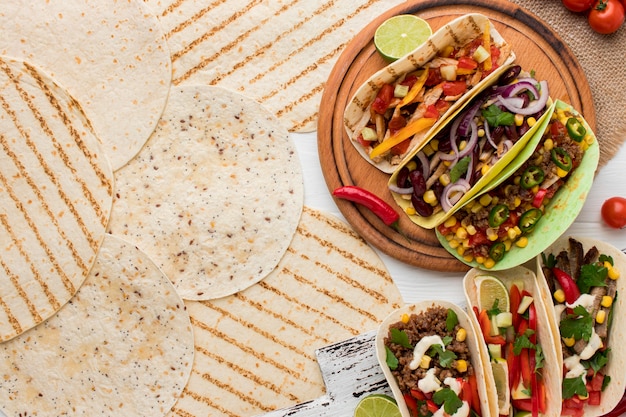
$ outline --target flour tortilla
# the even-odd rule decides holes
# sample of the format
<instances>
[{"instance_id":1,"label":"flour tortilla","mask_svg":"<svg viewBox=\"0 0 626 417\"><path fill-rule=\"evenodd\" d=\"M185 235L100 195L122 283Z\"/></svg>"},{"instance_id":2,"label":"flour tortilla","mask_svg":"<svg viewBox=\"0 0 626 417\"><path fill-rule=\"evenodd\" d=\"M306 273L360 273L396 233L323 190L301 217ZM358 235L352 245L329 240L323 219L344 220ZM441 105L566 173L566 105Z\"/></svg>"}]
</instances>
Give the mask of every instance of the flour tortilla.
<instances>
[{"instance_id":1,"label":"flour tortilla","mask_svg":"<svg viewBox=\"0 0 626 417\"><path fill-rule=\"evenodd\" d=\"M39 1L3 0L0 4L0 53L31 61L60 81L83 106L101 140L114 169L118 169L136 154L154 129L164 108L171 81L171 63L169 51L157 19L140 0L117 1L113 0L83 0Z\"/></svg>"},{"instance_id":2,"label":"flour tortilla","mask_svg":"<svg viewBox=\"0 0 626 417\"><path fill-rule=\"evenodd\" d=\"M77 291L88 275L104 236L113 198L113 175L111 167L80 105L58 84L49 76L39 69L26 62L0 57L0 342L13 338L40 323L58 311Z\"/></svg>"},{"instance_id":3,"label":"flour tortilla","mask_svg":"<svg viewBox=\"0 0 626 417\"><path fill-rule=\"evenodd\" d=\"M180 86L172 90L162 119L154 134L136 158L116 173L116 194L109 229L112 234L127 238L149 253L172 281L183 298L201 300L222 297L239 291L259 281L272 271L285 252L295 232L303 205L303 181L299 160L288 132L273 115L252 99L219 87L195 86Z\"/></svg>"},{"instance_id":4,"label":"flour tortilla","mask_svg":"<svg viewBox=\"0 0 626 417\"><path fill-rule=\"evenodd\" d=\"M284 257L274 272L261 282L235 295L207 302L187 301L186 306L192 318L196 343L196 354L190 381L169 416L206 416L213 415L254 416L321 397L326 392L314 353L316 349L375 329L380 321L392 311L402 305L401 296L380 258L347 224L327 214L305 207L297 233Z\"/></svg>"},{"instance_id":5,"label":"flour tortilla","mask_svg":"<svg viewBox=\"0 0 626 417\"><path fill-rule=\"evenodd\" d=\"M46 322L26 333L0 345L0 409L9 416L116 415L131 417L162 416L169 411L187 382L193 361L193 335L189 317L182 301L169 281L150 259L131 244L108 235L104 241L93 270L73 300Z\"/></svg>"},{"instance_id":6,"label":"flour tortilla","mask_svg":"<svg viewBox=\"0 0 626 417\"><path fill-rule=\"evenodd\" d=\"M537 339L543 350L544 358L543 376L546 389L547 407L545 416L560 416L562 393L560 385L562 371L561 363L557 359L557 353L553 335L553 328L550 323L547 307L539 289L537 277L534 272L522 265L502 271L483 271L473 267L465 276L463 282L468 307L468 311L472 312L472 307L478 305L478 290L475 283L479 276L487 275L498 277L508 289L514 284L523 285L523 289L529 292L533 297L537 313L538 322ZM486 379L487 387L490 392L496 392L495 383L492 373L488 373ZM480 335L480 325L474 313L469 315L477 331ZM487 346L484 342L480 345L486 355L486 366L490 366ZM496 409L498 409L496 396Z\"/></svg>"},{"instance_id":7,"label":"flour tortilla","mask_svg":"<svg viewBox=\"0 0 626 417\"><path fill-rule=\"evenodd\" d=\"M315 131L319 104L325 83L335 63L351 39L370 22L389 9L404 2L400 0L338 0L331 2L318 2L306 0L285 1L241 0L225 0L215 4L199 0L184 0L175 2L162 0L146 0L163 25L172 55L173 77L174 86L189 82L222 86L251 96L265 105L292 131Z\"/></svg>"}]
</instances>

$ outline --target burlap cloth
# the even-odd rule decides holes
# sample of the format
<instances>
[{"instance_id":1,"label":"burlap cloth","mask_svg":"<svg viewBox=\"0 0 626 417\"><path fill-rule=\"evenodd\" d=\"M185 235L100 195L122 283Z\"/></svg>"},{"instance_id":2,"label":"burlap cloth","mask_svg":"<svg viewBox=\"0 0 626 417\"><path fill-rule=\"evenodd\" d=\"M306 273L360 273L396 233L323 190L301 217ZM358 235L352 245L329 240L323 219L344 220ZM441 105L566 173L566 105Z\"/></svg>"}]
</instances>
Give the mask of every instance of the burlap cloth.
<instances>
[{"instance_id":1,"label":"burlap cloth","mask_svg":"<svg viewBox=\"0 0 626 417\"><path fill-rule=\"evenodd\" d=\"M626 116L626 80L624 66L626 59L626 24L615 33L610 35L601 35L596 33L590 28L584 15L572 13L565 8L560 0L513 0L511 1L530 11L555 30L576 56L585 73L592 92L596 114L596 133L600 146L600 166L602 166L615 155L620 146L626 141L626 124L624 120Z\"/></svg>"}]
</instances>

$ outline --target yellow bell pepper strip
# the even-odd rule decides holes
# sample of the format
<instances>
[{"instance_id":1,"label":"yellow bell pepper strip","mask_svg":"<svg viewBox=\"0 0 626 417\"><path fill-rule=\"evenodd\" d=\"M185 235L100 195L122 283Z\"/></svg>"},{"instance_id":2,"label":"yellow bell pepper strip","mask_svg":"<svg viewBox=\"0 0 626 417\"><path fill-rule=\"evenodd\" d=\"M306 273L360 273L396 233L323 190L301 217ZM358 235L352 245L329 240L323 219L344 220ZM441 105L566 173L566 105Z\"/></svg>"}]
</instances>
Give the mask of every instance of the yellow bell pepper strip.
<instances>
[{"instance_id":1,"label":"yellow bell pepper strip","mask_svg":"<svg viewBox=\"0 0 626 417\"><path fill-rule=\"evenodd\" d=\"M491 44L490 25L488 20L485 24L485 27L483 35L483 46L488 53L489 53L489 57L483 62L483 68L486 72L492 69L491 48Z\"/></svg>"},{"instance_id":2,"label":"yellow bell pepper strip","mask_svg":"<svg viewBox=\"0 0 626 417\"><path fill-rule=\"evenodd\" d=\"M426 68L419 77L413 85L407 94L397 106L399 108L411 103L417 96L420 91L423 87L428 77L430 69Z\"/></svg>"},{"instance_id":3,"label":"yellow bell pepper strip","mask_svg":"<svg viewBox=\"0 0 626 417\"><path fill-rule=\"evenodd\" d=\"M420 118L410 123L372 149L369 156L373 159L381 155L397 145L408 139L414 135L434 125L437 120L436 118Z\"/></svg>"}]
</instances>

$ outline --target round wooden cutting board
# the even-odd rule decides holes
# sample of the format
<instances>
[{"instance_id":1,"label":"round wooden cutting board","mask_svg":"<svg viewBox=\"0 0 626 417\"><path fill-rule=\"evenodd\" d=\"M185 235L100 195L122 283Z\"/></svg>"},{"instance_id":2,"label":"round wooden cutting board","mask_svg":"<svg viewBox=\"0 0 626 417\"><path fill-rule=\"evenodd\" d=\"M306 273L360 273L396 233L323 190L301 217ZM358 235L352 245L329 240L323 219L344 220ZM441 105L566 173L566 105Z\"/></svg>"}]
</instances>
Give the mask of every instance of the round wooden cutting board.
<instances>
[{"instance_id":1,"label":"round wooden cutting board","mask_svg":"<svg viewBox=\"0 0 626 417\"><path fill-rule=\"evenodd\" d=\"M381 23L393 15L404 14L415 14L427 20L434 31L453 19L468 13L481 13L489 17L498 31L511 45L517 57L516 62L528 71L535 71L537 78L548 80L552 98L569 102L584 115L591 127L595 129L595 113L590 89L583 71L573 53L556 33L545 23L527 11L505 0L454 0L446 2L435 0L417 0L408 2L388 11L369 24L349 43L330 74L320 105L318 128L318 145L322 171L330 191L344 185L356 185L371 191L399 210L387 188L389 175L378 170L361 157L350 142L343 125L343 112L358 87L375 72L387 64L376 51L373 42L374 32ZM427 230L415 225L405 214L400 216L400 233L387 226L371 212L363 207L343 200L336 200L339 209L354 229L371 244L390 256L408 264L432 270L455 272L469 269L439 245L434 230Z\"/></svg>"}]
</instances>

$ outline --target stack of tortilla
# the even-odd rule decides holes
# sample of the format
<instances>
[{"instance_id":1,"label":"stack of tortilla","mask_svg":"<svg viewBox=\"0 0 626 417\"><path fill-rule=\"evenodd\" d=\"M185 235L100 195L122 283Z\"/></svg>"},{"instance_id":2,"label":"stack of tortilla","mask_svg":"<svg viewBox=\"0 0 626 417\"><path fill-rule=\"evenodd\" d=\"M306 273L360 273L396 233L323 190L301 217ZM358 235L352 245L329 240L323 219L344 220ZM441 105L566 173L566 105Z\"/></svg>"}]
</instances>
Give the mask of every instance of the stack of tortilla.
<instances>
[{"instance_id":1,"label":"stack of tortilla","mask_svg":"<svg viewBox=\"0 0 626 417\"><path fill-rule=\"evenodd\" d=\"M254 415L322 396L325 387L313 353L318 348L375 328L388 313L402 304L399 292L377 254L343 222L303 206L303 177L295 148L282 112L261 105L273 102L241 88L199 85L193 77L172 85L171 39L159 26L166 16L201 22L203 14L236 9L234 0L214 6L190 2L175 2L156 17L140 0L95 2L88 0L25 3L9 0L0 4L0 52L21 58L0 57L0 244L0 416L106 415L151 416L180 415ZM382 1L353 6L340 2L328 9L308 10L315 5L297 1L282 5L263 1L250 3L232 18L250 21L261 12L263 25L248 33L269 46L274 40L292 45L310 25L327 25L284 61L269 59L287 71L268 69L257 60L250 65L266 68L249 84L274 88L278 72L298 85L280 84L292 99L308 89L313 97L321 92L323 74L312 84L293 77L293 69L303 50L321 50L331 42L326 55L297 65L302 76L315 67L331 66L338 49L337 35L347 42L354 23L360 27L394 3ZM295 111L298 126L310 125L317 110ZM299 15L301 22L275 32L275 22ZM219 32L231 42L240 35L232 25ZM201 49L196 41L189 56L198 59L211 42L204 42ZM273 104L299 108L280 93Z\"/></svg>"}]
</instances>

